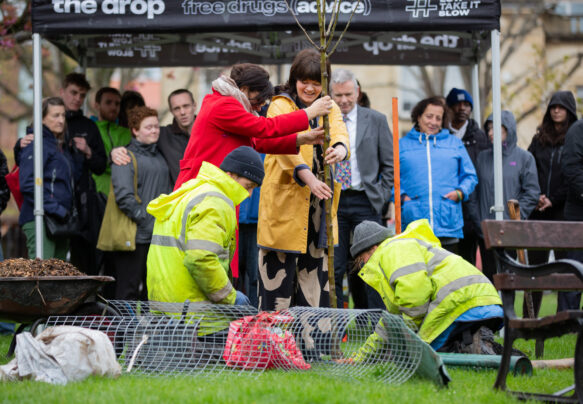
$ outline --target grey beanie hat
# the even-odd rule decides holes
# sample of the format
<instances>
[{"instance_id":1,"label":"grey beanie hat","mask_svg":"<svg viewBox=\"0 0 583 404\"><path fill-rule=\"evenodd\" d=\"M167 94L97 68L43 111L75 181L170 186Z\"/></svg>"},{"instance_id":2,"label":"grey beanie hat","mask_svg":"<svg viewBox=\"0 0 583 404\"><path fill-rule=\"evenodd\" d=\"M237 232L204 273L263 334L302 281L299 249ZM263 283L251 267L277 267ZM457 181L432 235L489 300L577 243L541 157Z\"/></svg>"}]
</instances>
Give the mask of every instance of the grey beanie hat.
<instances>
[{"instance_id":1,"label":"grey beanie hat","mask_svg":"<svg viewBox=\"0 0 583 404\"><path fill-rule=\"evenodd\" d=\"M226 172L230 172L246 178L260 185L265 175L263 163L259 154L252 148L248 146L240 146L229 153L224 159L220 166L220 169Z\"/></svg>"},{"instance_id":2,"label":"grey beanie hat","mask_svg":"<svg viewBox=\"0 0 583 404\"><path fill-rule=\"evenodd\" d=\"M390 229L372 221L364 221L355 227L353 238L353 243L350 249L352 257L355 257L364 251L382 242L393 235Z\"/></svg>"}]
</instances>

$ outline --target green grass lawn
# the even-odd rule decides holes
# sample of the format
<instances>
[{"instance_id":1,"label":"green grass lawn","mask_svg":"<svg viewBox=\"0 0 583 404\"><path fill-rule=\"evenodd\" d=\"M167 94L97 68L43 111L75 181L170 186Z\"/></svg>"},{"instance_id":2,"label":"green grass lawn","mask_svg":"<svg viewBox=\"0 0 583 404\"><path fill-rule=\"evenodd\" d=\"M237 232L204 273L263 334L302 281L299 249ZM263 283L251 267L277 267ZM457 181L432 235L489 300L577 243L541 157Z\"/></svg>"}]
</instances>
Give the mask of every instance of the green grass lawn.
<instances>
[{"instance_id":1,"label":"green grass lawn","mask_svg":"<svg viewBox=\"0 0 583 404\"><path fill-rule=\"evenodd\" d=\"M231 404L258 403L280 404L285 403L364 403L368 402L397 404L410 403L507 403L518 402L505 393L495 392L492 388L496 375L496 370L479 371L450 368L449 372L452 380L448 388L439 388L428 382L413 379L399 386L387 385L374 380L359 383L346 378L328 377L312 373L290 373L274 370L252 376L247 374L225 374L214 377L151 377L124 375L118 379L107 379L93 378L64 386L54 386L37 382L0 383L0 403L159 403L227 403ZM532 377L525 376L509 377L508 383L511 388L517 390L553 392L573 383L573 370L535 370ZM547 340L545 344L545 359L573 357L575 342L575 335L568 335L563 337ZM534 341L518 341L515 346L530 355L534 353ZM0 363L6 363L4 356L10 341L9 337L0 337ZM553 294L544 297L542 314L554 311Z\"/></svg>"}]
</instances>

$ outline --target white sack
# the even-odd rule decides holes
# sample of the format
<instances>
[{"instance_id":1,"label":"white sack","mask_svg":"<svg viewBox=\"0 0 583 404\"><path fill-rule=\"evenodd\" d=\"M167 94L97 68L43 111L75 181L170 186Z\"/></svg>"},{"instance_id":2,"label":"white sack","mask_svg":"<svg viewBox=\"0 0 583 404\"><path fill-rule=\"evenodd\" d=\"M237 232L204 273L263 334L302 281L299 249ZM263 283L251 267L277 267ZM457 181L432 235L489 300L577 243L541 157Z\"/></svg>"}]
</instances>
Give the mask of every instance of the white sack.
<instances>
[{"instance_id":1,"label":"white sack","mask_svg":"<svg viewBox=\"0 0 583 404\"><path fill-rule=\"evenodd\" d=\"M103 332L79 327L67 326L49 327L35 338L27 332L18 335L15 353L15 359L0 368L0 380L20 380L25 378L55 384L65 384L70 381L82 380L91 375L118 377L121 372L121 367L117 361L113 347L108 337Z\"/></svg>"}]
</instances>

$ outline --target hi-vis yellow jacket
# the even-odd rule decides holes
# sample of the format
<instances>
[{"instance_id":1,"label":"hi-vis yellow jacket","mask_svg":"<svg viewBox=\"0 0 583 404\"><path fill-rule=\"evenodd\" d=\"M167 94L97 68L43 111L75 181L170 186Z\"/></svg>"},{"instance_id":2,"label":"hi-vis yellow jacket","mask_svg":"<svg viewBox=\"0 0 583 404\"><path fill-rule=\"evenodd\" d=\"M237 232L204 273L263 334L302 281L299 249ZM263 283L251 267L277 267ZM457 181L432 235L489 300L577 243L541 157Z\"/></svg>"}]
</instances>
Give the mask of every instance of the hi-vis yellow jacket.
<instances>
[{"instance_id":1,"label":"hi-vis yellow jacket","mask_svg":"<svg viewBox=\"0 0 583 404\"><path fill-rule=\"evenodd\" d=\"M427 220L421 219L411 223L403 233L386 240L380 245L359 274L364 281L379 292L389 312L402 315L405 320L411 320L419 327L418 336L429 344L445 330L462 314L471 308L502 303L497 291L491 283L479 270L459 256L442 249Z\"/></svg>"},{"instance_id":2,"label":"hi-vis yellow jacket","mask_svg":"<svg viewBox=\"0 0 583 404\"><path fill-rule=\"evenodd\" d=\"M172 302L183 302L188 299L192 302L199 302L203 301L226 304L233 304L236 297L236 291L231 284L229 264L235 249L235 233L237 224L235 207L250 195L243 187L214 165L204 161L197 177L183 184L180 188L169 195L164 194L150 202L146 210L156 218L147 261L147 278L148 296L151 301Z\"/></svg>"}]
</instances>

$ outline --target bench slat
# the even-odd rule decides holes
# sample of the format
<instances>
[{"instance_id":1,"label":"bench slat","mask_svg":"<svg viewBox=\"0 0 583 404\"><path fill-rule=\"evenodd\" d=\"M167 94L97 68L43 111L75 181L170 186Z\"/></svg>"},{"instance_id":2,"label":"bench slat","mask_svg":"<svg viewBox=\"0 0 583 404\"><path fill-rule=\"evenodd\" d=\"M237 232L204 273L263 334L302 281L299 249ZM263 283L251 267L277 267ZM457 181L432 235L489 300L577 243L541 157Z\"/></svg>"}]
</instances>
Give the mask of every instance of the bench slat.
<instances>
[{"instance_id":1,"label":"bench slat","mask_svg":"<svg viewBox=\"0 0 583 404\"><path fill-rule=\"evenodd\" d=\"M583 290L583 282L575 274L556 274L548 276L542 276L535 278L517 276L516 274L503 273L501 274L493 274L494 284L497 290L524 290L528 291L545 290L565 291L570 290Z\"/></svg>"},{"instance_id":2,"label":"bench slat","mask_svg":"<svg viewBox=\"0 0 583 404\"><path fill-rule=\"evenodd\" d=\"M536 329L558 324L560 323L564 323L573 321L576 327L580 327L580 323L575 320L583 318L583 310L570 310L560 312L555 315L547 316L540 318L533 319L529 318L509 319L509 325L511 328L522 329Z\"/></svg>"},{"instance_id":3,"label":"bench slat","mask_svg":"<svg viewBox=\"0 0 583 404\"><path fill-rule=\"evenodd\" d=\"M492 220L484 220L482 224L485 244L488 249L501 247L513 249L518 248L541 249L583 249L583 222L534 221L522 221L504 220L500 221Z\"/></svg>"}]
</instances>

